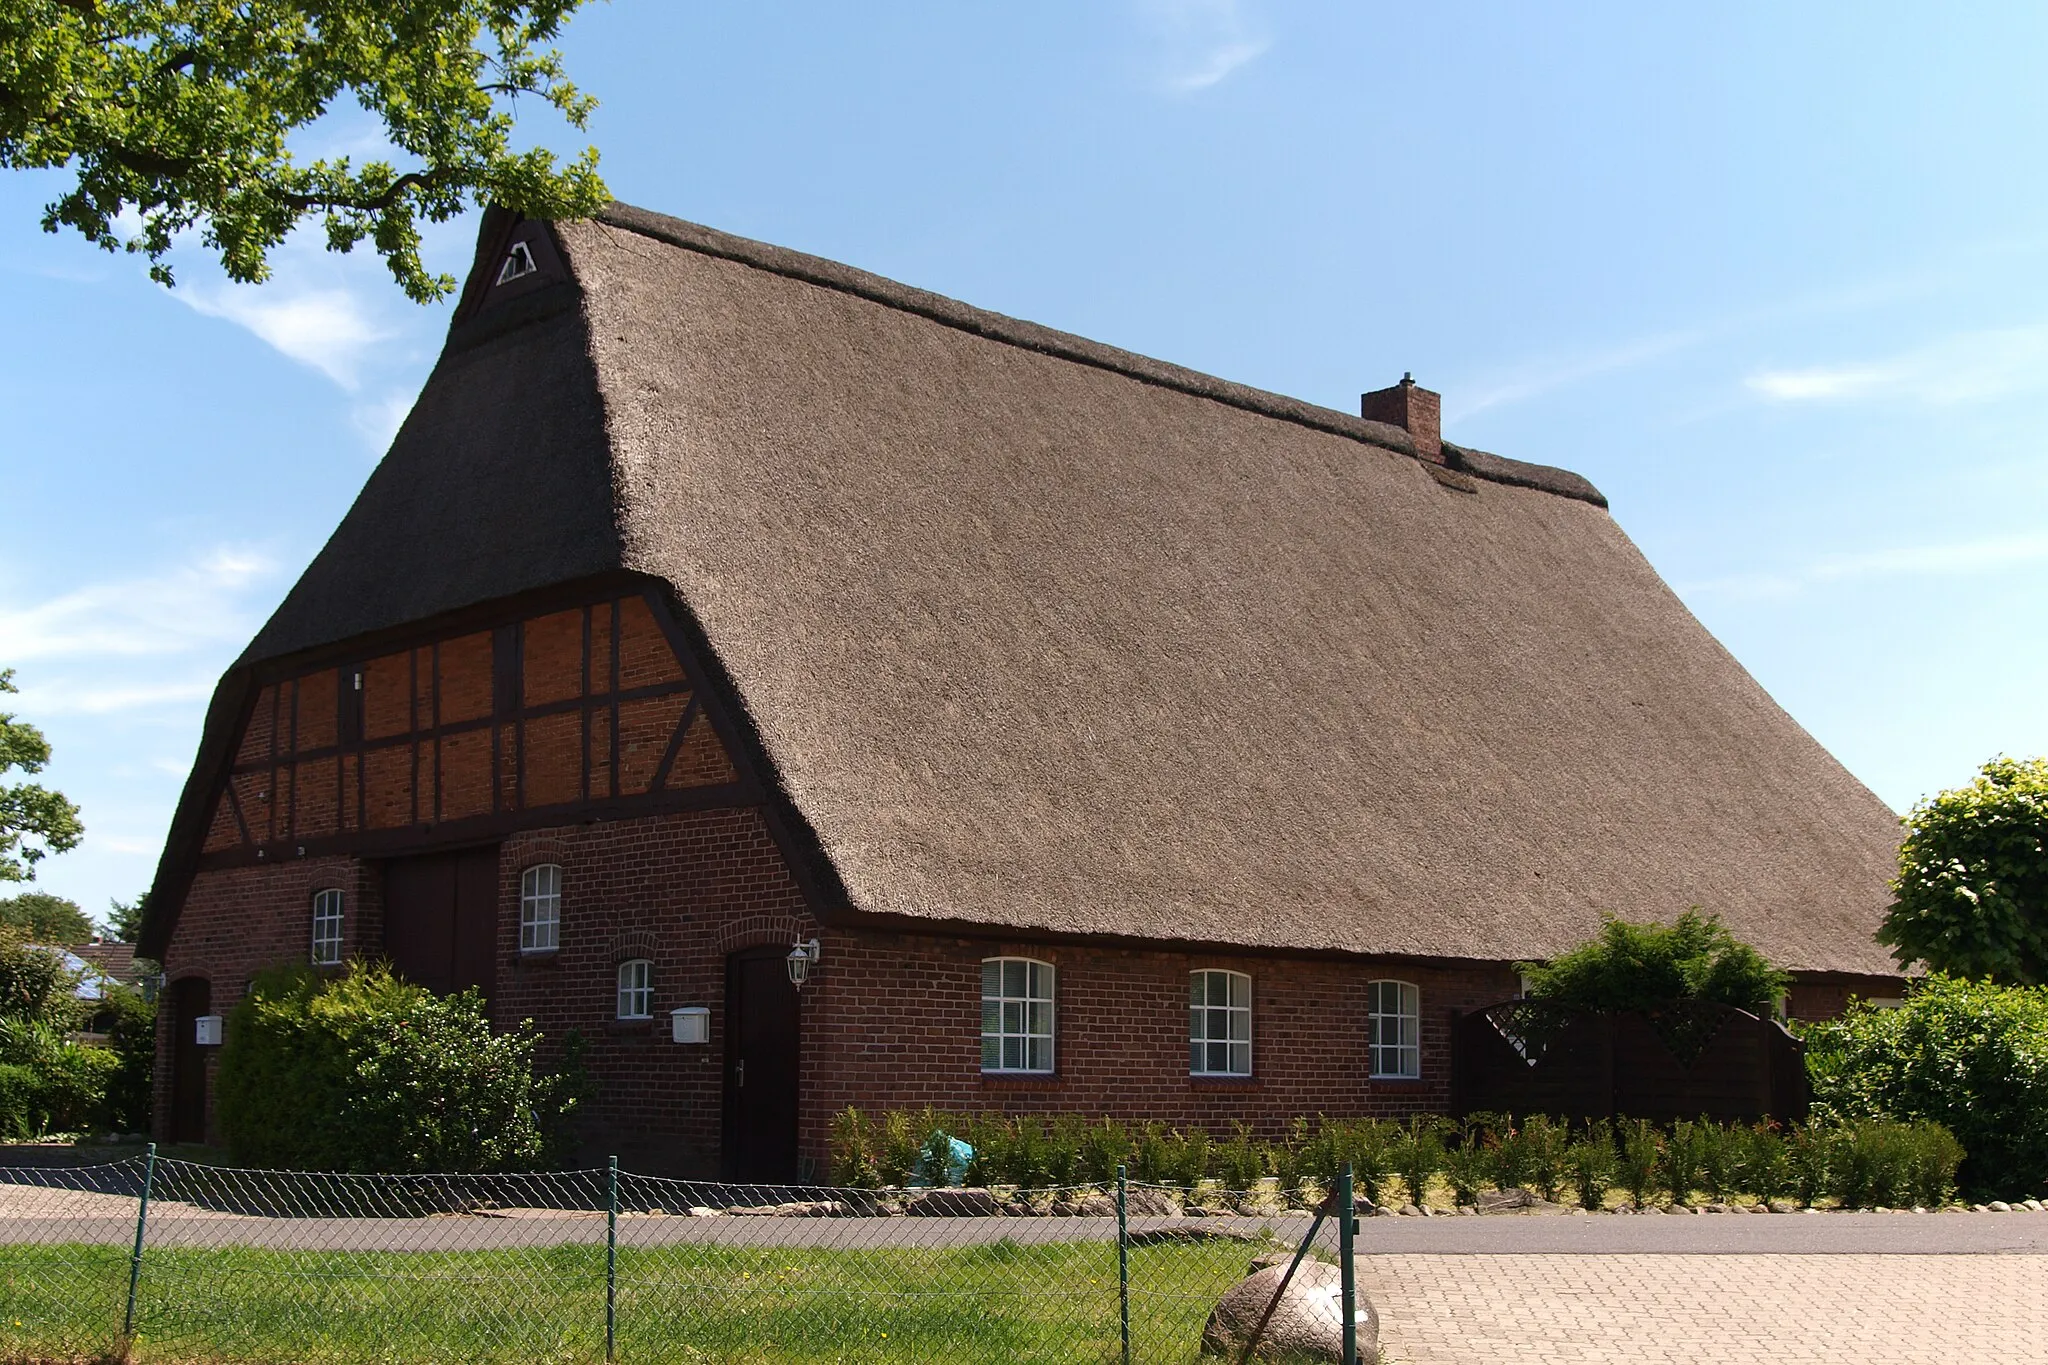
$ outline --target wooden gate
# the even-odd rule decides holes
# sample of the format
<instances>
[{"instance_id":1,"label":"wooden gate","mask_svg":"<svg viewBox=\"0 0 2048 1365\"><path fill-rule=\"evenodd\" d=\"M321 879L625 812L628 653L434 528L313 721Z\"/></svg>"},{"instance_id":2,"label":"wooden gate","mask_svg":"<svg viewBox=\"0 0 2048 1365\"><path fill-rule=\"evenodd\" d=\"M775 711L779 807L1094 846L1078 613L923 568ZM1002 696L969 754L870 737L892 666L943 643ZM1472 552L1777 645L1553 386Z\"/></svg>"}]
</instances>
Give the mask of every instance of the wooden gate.
<instances>
[{"instance_id":1,"label":"wooden gate","mask_svg":"<svg viewBox=\"0 0 2048 1365\"><path fill-rule=\"evenodd\" d=\"M1767 1116L1789 1121L1805 1118L1809 1098L1802 1044L1780 1024L1720 1003L1686 1000L1649 1010L1608 1013L1570 1009L1536 999L1506 1001L1455 1019L1452 1100L1455 1112L1494 1111L1584 1119L1625 1116L1667 1121L1704 1115L1720 1121L1751 1121Z\"/></svg>"}]
</instances>

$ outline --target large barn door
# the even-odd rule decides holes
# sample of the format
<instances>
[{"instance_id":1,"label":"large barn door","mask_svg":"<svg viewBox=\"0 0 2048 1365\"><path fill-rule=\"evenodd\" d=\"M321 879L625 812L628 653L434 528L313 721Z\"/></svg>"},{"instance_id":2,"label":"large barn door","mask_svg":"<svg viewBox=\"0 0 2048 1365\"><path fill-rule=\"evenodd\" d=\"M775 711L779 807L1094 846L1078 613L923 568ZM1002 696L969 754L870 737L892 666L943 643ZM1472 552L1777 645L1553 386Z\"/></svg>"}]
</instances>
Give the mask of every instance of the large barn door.
<instances>
[{"instance_id":1,"label":"large barn door","mask_svg":"<svg viewBox=\"0 0 2048 1365\"><path fill-rule=\"evenodd\" d=\"M497 850L493 848L392 860L384 868L384 943L396 971L405 978L439 993L451 993L475 986L488 998L494 989L497 941Z\"/></svg>"},{"instance_id":2,"label":"large barn door","mask_svg":"<svg viewBox=\"0 0 2048 1365\"><path fill-rule=\"evenodd\" d=\"M789 1183L797 1179L799 1010L798 993L787 977L785 948L771 947L741 951L728 958L726 1000L726 1073L724 1091L723 1155L727 1179L750 1183Z\"/></svg>"},{"instance_id":3,"label":"large barn door","mask_svg":"<svg viewBox=\"0 0 2048 1365\"><path fill-rule=\"evenodd\" d=\"M168 1135L172 1143L201 1143L205 1142L206 1098L205 1052L196 1041L197 1020L211 1012L210 983L206 978L184 978L171 985L172 1041L172 1088Z\"/></svg>"}]
</instances>

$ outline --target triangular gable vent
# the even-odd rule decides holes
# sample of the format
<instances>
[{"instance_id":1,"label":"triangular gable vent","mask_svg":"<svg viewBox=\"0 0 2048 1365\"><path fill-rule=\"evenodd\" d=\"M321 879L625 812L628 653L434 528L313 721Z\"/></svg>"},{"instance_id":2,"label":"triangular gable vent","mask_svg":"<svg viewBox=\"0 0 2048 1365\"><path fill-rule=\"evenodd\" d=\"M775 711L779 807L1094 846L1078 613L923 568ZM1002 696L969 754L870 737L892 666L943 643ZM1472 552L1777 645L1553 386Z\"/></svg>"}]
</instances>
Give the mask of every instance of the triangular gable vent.
<instances>
[{"instance_id":1,"label":"triangular gable vent","mask_svg":"<svg viewBox=\"0 0 2048 1365\"><path fill-rule=\"evenodd\" d=\"M512 243L498 274L496 283L501 285L537 272L538 268L529 245L524 241Z\"/></svg>"}]
</instances>

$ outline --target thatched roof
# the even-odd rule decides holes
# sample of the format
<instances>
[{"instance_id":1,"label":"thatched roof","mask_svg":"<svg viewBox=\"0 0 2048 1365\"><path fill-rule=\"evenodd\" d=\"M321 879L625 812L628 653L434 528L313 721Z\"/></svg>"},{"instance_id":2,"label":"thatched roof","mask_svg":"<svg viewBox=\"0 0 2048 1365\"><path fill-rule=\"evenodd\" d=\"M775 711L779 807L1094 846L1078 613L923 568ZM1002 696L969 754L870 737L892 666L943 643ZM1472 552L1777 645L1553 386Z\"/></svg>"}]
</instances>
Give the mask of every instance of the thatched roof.
<instances>
[{"instance_id":1,"label":"thatched roof","mask_svg":"<svg viewBox=\"0 0 2048 1365\"><path fill-rule=\"evenodd\" d=\"M356 506L236 668L578 575L624 569L662 579L704 635L787 802L814 837L855 914L1252 947L1501 959L1547 955L1590 934L1603 912L1660 919L1699 903L1788 967L1886 973L1891 958L1873 943L1898 834L1895 817L1778 707L1676 599L1578 476L1450 447L1451 476L1417 459L1403 430L1216 380L777 249L621 207L553 230L566 282L492 308L475 281L439 368ZM479 251L481 280L504 249L502 219ZM198 826L186 809L165 869Z\"/></svg>"}]
</instances>

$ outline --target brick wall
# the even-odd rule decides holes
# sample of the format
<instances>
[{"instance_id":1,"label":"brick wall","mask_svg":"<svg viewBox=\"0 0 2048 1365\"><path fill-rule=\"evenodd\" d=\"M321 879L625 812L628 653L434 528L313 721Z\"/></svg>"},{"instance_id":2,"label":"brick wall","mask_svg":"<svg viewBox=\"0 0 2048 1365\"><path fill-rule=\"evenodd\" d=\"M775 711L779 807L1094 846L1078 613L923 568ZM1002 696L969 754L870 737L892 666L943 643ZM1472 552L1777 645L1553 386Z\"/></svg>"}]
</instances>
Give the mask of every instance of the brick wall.
<instances>
[{"instance_id":1,"label":"brick wall","mask_svg":"<svg viewBox=\"0 0 2048 1365\"><path fill-rule=\"evenodd\" d=\"M725 955L739 948L820 934L824 949L816 976L802 993L801 1146L807 1160L822 1164L831 1114L849 1105L1102 1114L1222 1127L1240 1119L1272 1134L1295 1114L1394 1115L1448 1105L1450 1016L1509 997L1519 984L1507 964L1431 965L1156 951L818 927L811 919L757 810L725 808L556 827L512 835L498 847L498 972L492 1012L501 1028L532 1017L554 1056L568 1030L581 1032L598 1095L583 1125L588 1157L614 1153L634 1169L706 1176L717 1171L723 1075ZM379 864L345 856L201 872L165 957L169 977L207 976L216 1013L228 1013L254 971L275 962L305 960L313 892L332 885L347 892L345 940L350 955L375 954L382 941ZM998 954L1032 957L1056 966L1056 1073L1048 1078L984 1076L980 1069L980 962ZM1246 1081L1188 1075L1187 998L1190 971L1219 966L1252 977L1254 1075ZM1420 988L1422 1078L1413 1082L1369 1078L1367 982L1383 976ZM559 949L522 955L517 940L521 874L540 862L563 868ZM642 956L653 961L653 1020L615 1020L617 964ZM1879 994L1886 977L1795 986L1793 1012L1812 1018L1836 1011L1848 993ZM670 1041L668 1011L685 1004L711 1008L710 1044L681 1046ZM157 1113L169 1114L169 1011L164 1012Z\"/></svg>"},{"instance_id":2,"label":"brick wall","mask_svg":"<svg viewBox=\"0 0 2048 1365\"><path fill-rule=\"evenodd\" d=\"M1314 960L1056 946L1011 941L842 932L826 933L817 977L803 992L802 1145L807 1156L822 1157L831 1115L849 1105L874 1108L932 1104L947 1109L1082 1113L1223 1127L1241 1119L1274 1136L1295 1114L1394 1115L1448 1106L1450 1016L1511 996L1518 982L1505 963L1432 968L1391 962ZM1032 957L1056 966L1056 1073L1049 1078L983 1075L980 1069L981 961L997 954ZM1252 977L1253 1076L1246 1080L1189 1076L1188 1001L1190 971L1220 966ZM1394 977L1420 988L1422 1077L1414 1082L1369 1079L1367 982Z\"/></svg>"}]
</instances>

